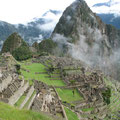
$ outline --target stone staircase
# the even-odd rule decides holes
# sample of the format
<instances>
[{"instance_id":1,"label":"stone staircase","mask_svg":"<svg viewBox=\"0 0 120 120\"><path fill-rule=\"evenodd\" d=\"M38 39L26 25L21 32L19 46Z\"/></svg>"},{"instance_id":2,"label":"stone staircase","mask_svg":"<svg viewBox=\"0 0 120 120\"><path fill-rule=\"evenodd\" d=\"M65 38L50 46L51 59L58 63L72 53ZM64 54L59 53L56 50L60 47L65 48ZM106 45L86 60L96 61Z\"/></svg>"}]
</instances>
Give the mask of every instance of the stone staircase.
<instances>
[{"instance_id":1,"label":"stone staircase","mask_svg":"<svg viewBox=\"0 0 120 120\"><path fill-rule=\"evenodd\" d=\"M0 101L2 101L11 105L14 105L18 100L24 93L27 89L29 87L29 83L27 81L25 84L24 80L19 79L17 74L15 74L15 73L11 75L8 71L6 72L5 70L4 74L3 72L0 78Z\"/></svg>"},{"instance_id":2,"label":"stone staircase","mask_svg":"<svg viewBox=\"0 0 120 120\"><path fill-rule=\"evenodd\" d=\"M21 110L24 106L28 101L32 95L34 91L34 86L31 86L27 93L26 97L22 103L21 103L20 108Z\"/></svg>"},{"instance_id":3,"label":"stone staircase","mask_svg":"<svg viewBox=\"0 0 120 120\"><path fill-rule=\"evenodd\" d=\"M31 99L27 107L28 111L30 109L33 103L36 96L36 94L34 94Z\"/></svg>"},{"instance_id":4,"label":"stone staircase","mask_svg":"<svg viewBox=\"0 0 120 120\"><path fill-rule=\"evenodd\" d=\"M28 82L26 83L18 89L16 90L18 91L14 92L14 94L9 98L9 102L7 102L11 105L14 105L24 93L27 89L29 87L29 83ZM14 87L14 89L15 89L15 88Z\"/></svg>"}]
</instances>

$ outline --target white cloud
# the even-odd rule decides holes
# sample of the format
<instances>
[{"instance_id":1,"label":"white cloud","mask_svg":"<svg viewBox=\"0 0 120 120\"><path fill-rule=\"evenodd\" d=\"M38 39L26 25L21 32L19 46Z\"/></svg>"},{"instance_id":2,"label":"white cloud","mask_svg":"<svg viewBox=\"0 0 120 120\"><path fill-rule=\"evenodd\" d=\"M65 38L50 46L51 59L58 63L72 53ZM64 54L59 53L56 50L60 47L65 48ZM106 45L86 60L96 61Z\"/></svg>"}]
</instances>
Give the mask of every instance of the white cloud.
<instances>
[{"instance_id":1,"label":"white cloud","mask_svg":"<svg viewBox=\"0 0 120 120\"><path fill-rule=\"evenodd\" d=\"M92 10L93 12L98 13L114 13L116 17L117 16L120 16L120 0L100 0L102 1L96 0L86 0L86 1ZM106 3L104 2L109 2L110 3L110 7L106 6L93 7L94 4L101 3Z\"/></svg>"},{"instance_id":2,"label":"white cloud","mask_svg":"<svg viewBox=\"0 0 120 120\"><path fill-rule=\"evenodd\" d=\"M55 20L54 22L53 20L52 22L41 25L38 25L37 27L42 30L47 31L48 31L51 30L49 31L53 30L56 24Z\"/></svg>"},{"instance_id":3,"label":"white cloud","mask_svg":"<svg viewBox=\"0 0 120 120\"><path fill-rule=\"evenodd\" d=\"M64 11L66 7L70 5L74 0L0 0L0 20L15 24L20 23L25 23L31 21L34 17L38 18L42 16L42 14L49 10L49 9L58 10ZM93 11L94 12L100 13L104 13L113 12L119 14L120 11L120 0L111 0L112 2L111 1L112 6L110 8L104 7L93 8L92 6L97 3L109 2L108 1L110 0L85 0L90 7ZM115 4L115 3L119 3L119 4ZM55 15L54 18L55 20Z\"/></svg>"},{"instance_id":4,"label":"white cloud","mask_svg":"<svg viewBox=\"0 0 120 120\"><path fill-rule=\"evenodd\" d=\"M91 7L95 4L99 3L108 2L110 0L85 0L90 7Z\"/></svg>"},{"instance_id":5,"label":"white cloud","mask_svg":"<svg viewBox=\"0 0 120 120\"><path fill-rule=\"evenodd\" d=\"M62 12L61 13L56 15L50 12L49 12L44 16L42 17L44 18L46 23L41 25L36 26L38 27L38 28L43 30L46 31L50 30L50 31L54 29L55 27L55 26L59 20L60 16L61 18Z\"/></svg>"},{"instance_id":6,"label":"white cloud","mask_svg":"<svg viewBox=\"0 0 120 120\"><path fill-rule=\"evenodd\" d=\"M25 23L29 21L35 17L39 17L45 12L50 9L61 10L63 11L66 7L70 5L74 0L58 0L60 1L56 0L0 0L0 20L6 21L14 24L21 23Z\"/></svg>"}]
</instances>

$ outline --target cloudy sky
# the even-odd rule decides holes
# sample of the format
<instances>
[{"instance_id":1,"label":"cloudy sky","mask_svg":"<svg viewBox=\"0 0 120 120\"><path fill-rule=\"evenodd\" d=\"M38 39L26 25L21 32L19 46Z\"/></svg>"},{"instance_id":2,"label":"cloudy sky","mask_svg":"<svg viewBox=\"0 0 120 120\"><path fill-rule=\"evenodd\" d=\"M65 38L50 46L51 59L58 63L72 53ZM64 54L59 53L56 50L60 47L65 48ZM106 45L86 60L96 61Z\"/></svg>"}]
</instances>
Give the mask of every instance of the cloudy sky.
<instances>
[{"instance_id":1,"label":"cloudy sky","mask_svg":"<svg viewBox=\"0 0 120 120\"><path fill-rule=\"evenodd\" d=\"M0 0L0 20L15 24L20 23L25 23L31 20L36 17L41 17L41 15L50 9L57 10L59 10L64 11L66 7L70 5L74 0ZM107 2L111 0L85 0L87 3L91 8L94 12L107 12L105 13L112 11L119 13L120 13L120 0L112 0L111 5L110 7L106 6L96 7L91 7L95 4L98 3Z\"/></svg>"}]
</instances>

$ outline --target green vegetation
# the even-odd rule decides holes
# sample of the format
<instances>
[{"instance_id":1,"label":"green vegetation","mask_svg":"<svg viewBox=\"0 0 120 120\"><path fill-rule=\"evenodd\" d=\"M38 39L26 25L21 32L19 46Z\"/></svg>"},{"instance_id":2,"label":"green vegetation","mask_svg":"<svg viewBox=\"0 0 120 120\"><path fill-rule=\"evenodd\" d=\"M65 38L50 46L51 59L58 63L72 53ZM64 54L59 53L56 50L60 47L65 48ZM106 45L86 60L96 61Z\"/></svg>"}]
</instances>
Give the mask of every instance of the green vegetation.
<instances>
[{"instance_id":1,"label":"green vegetation","mask_svg":"<svg viewBox=\"0 0 120 120\"><path fill-rule=\"evenodd\" d=\"M12 34L5 40L5 41L2 48L2 52L1 50L2 53L6 52L10 52L11 53L14 49L18 47L19 46L17 46L19 41L20 43L22 39L16 32ZM16 40L16 38L17 38L17 39Z\"/></svg>"},{"instance_id":2,"label":"green vegetation","mask_svg":"<svg viewBox=\"0 0 120 120\"><path fill-rule=\"evenodd\" d=\"M46 72L45 67L45 66L39 63L32 63L26 62L28 63L21 63L21 67L29 71L21 70L21 72L23 75L25 79L25 80L29 80L30 85L31 85L33 81L32 80L32 79L37 80L38 80L47 84L47 85L60 86L65 86L64 82L61 80L50 80L50 78ZM37 72L42 72L42 74L34 74Z\"/></svg>"},{"instance_id":3,"label":"green vegetation","mask_svg":"<svg viewBox=\"0 0 120 120\"><path fill-rule=\"evenodd\" d=\"M65 106L64 108L68 118L68 120L79 120L76 114L67 108Z\"/></svg>"},{"instance_id":4,"label":"green vegetation","mask_svg":"<svg viewBox=\"0 0 120 120\"><path fill-rule=\"evenodd\" d=\"M36 93L36 91L33 92L33 93L23 108L27 108L31 100Z\"/></svg>"},{"instance_id":5,"label":"green vegetation","mask_svg":"<svg viewBox=\"0 0 120 120\"><path fill-rule=\"evenodd\" d=\"M111 91L111 88L108 87L107 90L102 93L103 98L105 103L108 104L110 104Z\"/></svg>"},{"instance_id":6,"label":"green vegetation","mask_svg":"<svg viewBox=\"0 0 120 120\"><path fill-rule=\"evenodd\" d=\"M53 120L49 117L48 117L42 113L33 112L29 110L20 110L16 108L10 106L1 102L0 103L0 119L3 120Z\"/></svg>"},{"instance_id":7,"label":"green vegetation","mask_svg":"<svg viewBox=\"0 0 120 120\"><path fill-rule=\"evenodd\" d=\"M39 51L40 53L44 52L52 54L53 53L53 49L56 48L57 45L53 40L49 39L45 39L47 40L43 40L43 41L39 43Z\"/></svg>"},{"instance_id":8,"label":"green vegetation","mask_svg":"<svg viewBox=\"0 0 120 120\"><path fill-rule=\"evenodd\" d=\"M15 49L12 53L13 57L17 60L19 61L28 59L32 57L32 54L28 46L21 45L20 47Z\"/></svg>"},{"instance_id":9,"label":"green vegetation","mask_svg":"<svg viewBox=\"0 0 120 120\"><path fill-rule=\"evenodd\" d=\"M120 109L120 96L119 91L116 90L116 88L115 84L113 84L110 80L105 77L104 80L107 86L109 86L111 89L111 94L110 101L109 108L113 113L119 111Z\"/></svg>"},{"instance_id":10,"label":"green vegetation","mask_svg":"<svg viewBox=\"0 0 120 120\"><path fill-rule=\"evenodd\" d=\"M58 94L62 100L62 101L66 101L66 102L70 103L74 101L78 101L83 99L80 95L76 89L75 90L69 89L64 89L56 88L56 90L58 93ZM73 93L74 90L74 95Z\"/></svg>"},{"instance_id":11,"label":"green vegetation","mask_svg":"<svg viewBox=\"0 0 120 120\"><path fill-rule=\"evenodd\" d=\"M20 35L17 34L19 33L14 32L16 33L11 34L5 41L3 45L2 52L1 50L2 53L7 52L9 52L13 55L16 60L25 60L31 57L32 55L31 51L30 51L29 47L26 42L22 39Z\"/></svg>"},{"instance_id":12,"label":"green vegetation","mask_svg":"<svg viewBox=\"0 0 120 120\"><path fill-rule=\"evenodd\" d=\"M21 74L20 69L20 64L16 64L15 66L16 68L17 74L20 75Z\"/></svg>"},{"instance_id":13,"label":"green vegetation","mask_svg":"<svg viewBox=\"0 0 120 120\"><path fill-rule=\"evenodd\" d=\"M93 111L95 109L93 108L85 108L81 110L84 112Z\"/></svg>"},{"instance_id":14,"label":"green vegetation","mask_svg":"<svg viewBox=\"0 0 120 120\"><path fill-rule=\"evenodd\" d=\"M15 104L16 107L20 107L20 106L26 97L25 95L21 96L20 98Z\"/></svg>"}]
</instances>

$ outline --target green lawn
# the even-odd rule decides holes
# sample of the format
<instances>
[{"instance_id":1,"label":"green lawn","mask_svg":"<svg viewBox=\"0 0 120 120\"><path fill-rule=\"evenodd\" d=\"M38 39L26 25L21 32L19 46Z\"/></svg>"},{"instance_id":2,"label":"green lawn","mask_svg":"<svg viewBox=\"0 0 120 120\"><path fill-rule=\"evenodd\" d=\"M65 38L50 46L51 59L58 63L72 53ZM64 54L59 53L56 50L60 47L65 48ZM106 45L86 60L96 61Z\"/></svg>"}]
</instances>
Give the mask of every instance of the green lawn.
<instances>
[{"instance_id":1,"label":"green lawn","mask_svg":"<svg viewBox=\"0 0 120 120\"><path fill-rule=\"evenodd\" d=\"M95 109L93 108L85 108L81 110L84 112L93 111Z\"/></svg>"},{"instance_id":2,"label":"green lawn","mask_svg":"<svg viewBox=\"0 0 120 120\"><path fill-rule=\"evenodd\" d=\"M50 78L46 76L48 76L48 74L43 73L45 74L35 74L35 72L47 72L45 70L45 66L39 63L33 63L29 65L25 65L25 63L21 63L22 68L24 68L28 70L29 70L29 72L22 70L21 71L25 79L25 80L29 80L30 85L32 85L32 79L38 80L43 82L47 84L47 85L60 86L65 86L65 83L61 80L50 80Z\"/></svg>"},{"instance_id":3,"label":"green lawn","mask_svg":"<svg viewBox=\"0 0 120 120\"><path fill-rule=\"evenodd\" d=\"M70 110L68 108L64 107L66 114L68 118L68 120L79 120L76 114Z\"/></svg>"},{"instance_id":4,"label":"green lawn","mask_svg":"<svg viewBox=\"0 0 120 120\"><path fill-rule=\"evenodd\" d=\"M57 91L59 95L62 100L62 101L66 101L66 102L70 103L74 101L78 101L83 99L80 95L78 91L75 89L74 92L74 96L72 91L74 90L70 89L64 89L56 88L56 92Z\"/></svg>"},{"instance_id":5,"label":"green lawn","mask_svg":"<svg viewBox=\"0 0 120 120\"><path fill-rule=\"evenodd\" d=\"M39 113L26 110L20 110L16 108L10 106L1 102L0 103L0 119L3 120L53 120L51 118L46 116L46 115Z\"/></svg>"}]
</instances>

